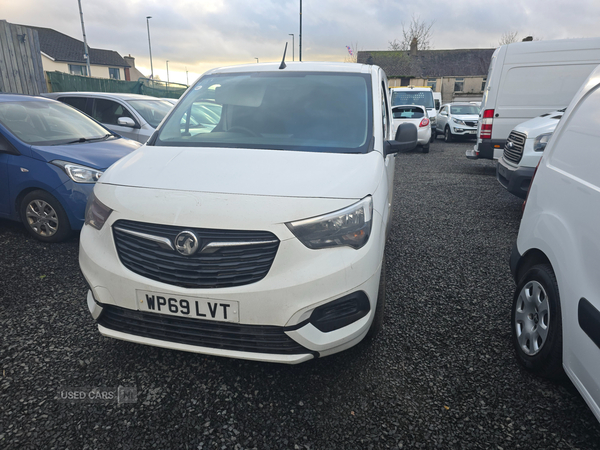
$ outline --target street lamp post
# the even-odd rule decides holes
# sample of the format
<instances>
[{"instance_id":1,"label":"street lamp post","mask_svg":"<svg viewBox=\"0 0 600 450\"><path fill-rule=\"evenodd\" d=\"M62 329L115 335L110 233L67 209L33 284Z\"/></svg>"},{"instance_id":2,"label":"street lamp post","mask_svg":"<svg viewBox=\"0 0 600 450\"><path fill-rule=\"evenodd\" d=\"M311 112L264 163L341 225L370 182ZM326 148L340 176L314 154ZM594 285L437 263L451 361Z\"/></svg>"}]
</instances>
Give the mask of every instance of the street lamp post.
<instances>
[{"instance_id":1,"label":"street lamp post","mask_svg":"<svg viewBox=\"0 0 600 450\"><path fill-rule=\"evenodd\" d=\"M151 48L150 32L149 27L149 20L150 18L151 20L152 16L148 16L146 17L147 21L147 29L148 33L149 51L151 68L151 78L154 82L153 73L152 55Z\"/></svg>"},{"instance_id":2,"label":"street lamp post","mask_svg":"<svg viewBox=\"0 0 600 450\"><path fill-rule=\"evenodd\" d=\"M259 58L255 57L257 63L259 63Z\"/></svg>"},{"instance_id":3,"label":"street lamp post","mask_svg":"<svg viewBox=\"0 0 600 450\"><path fill-rule=\"evenodd\" d=\"M293 62L294 60L294 44L295 46L294 41L294 34L288 34L292 36L293 42L292 46L293 56Z\"/></svg>"},{"instance_id":4,"label":"street lamp post","mask_svg":"<svg viewBox=\"0 0 600 450\"><path fill-rule=\"evenodd\" d=\"M86 60L87 74L88 77L91 77L91 69L90 65L89 48L87 42L84 24L83 15L81 4L81 0L78 0L81 22L84 44L84 59Z\"/></svg>"},{"instance_id":5,"label":"street lamp post","mask_svg":"<svg viewBox=\"0 0 600 450\"><path fill-rule=\"evenodd\" d=\"M167 83L169 83L169 71L168 62L169 62L167 59L166 63L167 77Z\"/></svg>"},{"instance_id":6,"label":"street lamp post","mask_svg":"<svg viewBox=\"0 0 600 450\"><path fill-rule=\"evenodd\" d=\"M299 40L299 61L302 61L302 0L300 0L300 21Z\"/></svg>"}]
</instances>

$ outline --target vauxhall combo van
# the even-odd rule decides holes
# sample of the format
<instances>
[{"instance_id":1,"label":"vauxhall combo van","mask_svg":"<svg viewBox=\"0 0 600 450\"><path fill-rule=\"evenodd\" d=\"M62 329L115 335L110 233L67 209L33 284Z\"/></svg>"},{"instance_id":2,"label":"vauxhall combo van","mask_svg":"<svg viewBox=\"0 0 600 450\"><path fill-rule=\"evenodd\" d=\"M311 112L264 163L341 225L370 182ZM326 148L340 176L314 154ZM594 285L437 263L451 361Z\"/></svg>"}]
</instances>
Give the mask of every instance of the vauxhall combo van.
<instances>
[{"instance_id":1,"label":"vauxhall combo van","mask_svg":"<svg viewBox=\"0 0 600 450\"><path fill-rule=\"evenodd\" d=\"M517 240L511 255L511 269L517 284L513 300L511 329L518 361L533 372L551 378L559 378L566 373L596 416L600 421L600 278L597 271L600 266L600 235L598 225L600 221L600 128L597 124L600 110L600 66L593 73L571 102L548 143L533 179L526 202Z\"/></svg>"},{"instance_id":2,"label":"vauxhall combo van","mask_svg":"<svg viewBox=\"0 0 600 450\"><path fill-rule=\"evenodd\" d=\"M86 301L102 335L138 343L200 353L273 362L296 363L342 351L377 333L382 325L385 297L385 241L390 227L395 153L416 147L417 130L414 124L401 124L393 138L391 107L386 75L379 67L368 64L306 63L256 64L212 70L203 75L184 95L144 146L106 171L96 185L88 206L80 243L80 267L90 287Z\"/></svg>"}]
</instances>

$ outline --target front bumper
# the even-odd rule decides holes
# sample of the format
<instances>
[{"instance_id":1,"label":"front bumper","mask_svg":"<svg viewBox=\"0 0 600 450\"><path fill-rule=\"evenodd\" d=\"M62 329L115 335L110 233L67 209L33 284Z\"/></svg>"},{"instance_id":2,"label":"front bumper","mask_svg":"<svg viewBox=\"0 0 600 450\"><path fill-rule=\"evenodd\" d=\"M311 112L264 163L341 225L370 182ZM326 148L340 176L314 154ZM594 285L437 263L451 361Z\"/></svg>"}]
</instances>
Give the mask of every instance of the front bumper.
<instances>
[{"instance_id":1,"label":"front bumper","mask_svg":"<svg viewBox=\"0 0 600 450\"><path fill-rule=\"evenodd\" d=\"M510 192L520 198L525 199L535 171L535 168L531 167L514 167L510 165L502 158L500 158L497 163L496 170L496 177L500 184Z\"/></svg>"},{"instance_id":2,"label":"front bumper","mask_svg":"<svg viewBox=\"0 0 600 450\"><path fill-rule=\"evenodd\" d=\"M383 250L383 238L384 228L381 216L374 211L372 233L366 245L358 250L346 247L317 250L309 250L294 237L283 223L273 223L265 228L280 238L279 248L268 274L261 280L247 285L223 288L184 288L149 279L127 269L118 258L111 225L122 216L115 210L101 231L86 225L81 232L79 261L81 269L90 287L88 306L93 317L98 320L99 331L106 336L143 344L213 355L272 362L299 363L317 356L324 356L341 351L354 345L364 338L373 320L377 298ZM260 337L265 330L277 332L304 349L301 353L292 354L256 351L246 348L240 351L213 342L208 345L192 345L185 341L173 339L166 334L161 338L155 333L144 333L111 325L105 313L128 315L133 324L137 319L156 320L165 326L174 316L140 312L136 291L149 291L181 298L191 297L239 303L239 321L231 326L248 329L246 341L250 342ZM352 322L335 329L322 331L310 319L315 309L356 292L364 292L369 304L369 310ZM215 321L204 321L209 328L224 323ZM227 325L223 325L218 333L227 333ZM151 314L151 317L140 317L139 314ZM210 209L209 201L205 201L206 208Z\"/></svg>"}]
</instances>

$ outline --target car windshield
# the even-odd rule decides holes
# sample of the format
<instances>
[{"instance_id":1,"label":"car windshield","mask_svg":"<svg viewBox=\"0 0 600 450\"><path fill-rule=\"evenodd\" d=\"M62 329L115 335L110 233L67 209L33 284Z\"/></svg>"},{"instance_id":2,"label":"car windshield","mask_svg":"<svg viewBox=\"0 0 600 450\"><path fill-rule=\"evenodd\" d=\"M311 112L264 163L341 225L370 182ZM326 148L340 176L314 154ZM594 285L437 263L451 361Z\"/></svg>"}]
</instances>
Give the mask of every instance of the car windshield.
<instances>
[{"instance_id":1,"label":"car windshield","mask_svg":"<svg viewBox=\"0 0 600 450\"><path fill-rule=\"evenodd\" d=\"M13 134L25 143L35 145L52 145L69 143L74 141L81 142L106 138L112 133L74 108L59 102L49 101L22 101L20 102L0 102L0 122Z\"/></svg>"},{"instance_id":2,"label":"car windshield","mask_svg":"<svg viewBox=\"0 0 600 450\"><path fill-rule=\"evenodd\" d=\"M456 106L451 106L451 114L456 115L478 115L479 113L479 109L480 108L475 105L454 105Z\"/></svg>"},{"instance_id":3,"label":"car windshield","mask_svg":"<svg viewBox=\"0 0 600 450\"><path fill-rule=\"evenodd\" d=\"M393 91L392 100L392 106L401 105L420 105L425 107L429 109L434 109L434 104L433 95L431 91L424 90L420 91L408 90L401 90L399 91Z\"/></svg>"},{"instance_id":4,"label":"car windshield","mask_svg":"<svg viewBox=\"0 0 600 450\"><path fill-rule=\"evenodd\" d=\"M172 108L173 104L165 100L155 99L157 100L133 100L127 101L144 119L147 123L155 129Z\"/></svg>"},{"instance_id":5,"label":"car windshield","mask_svg":"<svg viewBox=\"0 0 600 450\"><path fill-rule=\"evenodd\" d=\"M366 153L371 142L373 120L371 106L370 75L351 73L269 72L213 74L203 77L176 106L161 128L154 145L171 146L254 148L324 152Z\"/></svg>"},{"instance_id":6,"label":"car windshield","mask_svg":"<svg viewBox=\"0 0 600 450\"><path fill-rule=\"evenodd\" d=\"M404 107L394 107L392 111L393 118L396 119L406 118L411 119L416 119L424 117L424 111L422 108L414 106L408 106Z\"/></svg>"}]
</instances>

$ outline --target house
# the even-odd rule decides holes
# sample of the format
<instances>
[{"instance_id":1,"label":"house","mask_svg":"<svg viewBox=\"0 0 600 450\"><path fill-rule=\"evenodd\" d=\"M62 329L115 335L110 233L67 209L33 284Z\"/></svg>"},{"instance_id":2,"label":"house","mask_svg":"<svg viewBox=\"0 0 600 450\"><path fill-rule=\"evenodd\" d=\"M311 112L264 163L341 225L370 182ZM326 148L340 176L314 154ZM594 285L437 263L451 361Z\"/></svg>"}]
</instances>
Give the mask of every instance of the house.
<instances>
[{"instance_id":1,"label":"house","mask_svg":"<svg viewBox=\"0 0 600 450\"><path fill-rule=\"evenodd\" d=\"M417 41L413 40L410 51L358 51L357 63L373 64L381 67L387 74L390 87L409 86L429 86L436 92L442 92L442 103L454 101L481 101L488 70L493 53L495 48L475 49L435 50L417 50Z\"/></svg>"},{"instance_id":2,"label":"house","mask_svg":"<svg viewBox=\"0 0 600 450\"><path fill-rule=\"evenodd\" d=\"M37 31L42 58L43 70L50 72L54 71L87 76L87 67L84 55L84 42L52 29L30 26L26 27ZM129 70L130 66L124 58L115 51L89 47L91 76L98 78L107 78L119 80L130 80Z\"/></svg>"}]
</instances>

